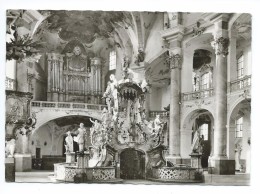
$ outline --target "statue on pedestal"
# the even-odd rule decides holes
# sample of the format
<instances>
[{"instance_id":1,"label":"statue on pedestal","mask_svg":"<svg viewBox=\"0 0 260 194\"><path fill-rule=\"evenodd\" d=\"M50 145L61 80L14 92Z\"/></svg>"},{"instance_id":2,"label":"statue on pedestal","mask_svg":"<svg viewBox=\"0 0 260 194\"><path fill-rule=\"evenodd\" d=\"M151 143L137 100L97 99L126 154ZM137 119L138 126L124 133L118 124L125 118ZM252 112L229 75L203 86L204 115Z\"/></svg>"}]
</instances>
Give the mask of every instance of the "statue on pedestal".
<instances>
[{"instance_id":1,"label":"statue on pedestal","mask_svg":"<svg viewBox=\"0 0 260 194\"><path fill-rule=\"evenodd\" d=\"M73 136L72 138L71 133L69 130L67 133L67 137L65 139L65 145L66 153L70 153L73 152Z\"/></svg>"},{"instance_id":2,"label":"statue on pedestal","mask_svg":"<svg viewBox=\"0 0 260 194\"><path fill-rule=\"evenodd\" d=\"M75 138L74 136L74 141L76 141L78 143L79 147L79 152L83 152L84 151L85 143L86 130L83 123L80 123L80 127L78 129L78 134Z\"/></svg>"},{"instance_id":3,"label":"statue on pedestal","mask_svg":"<svg viewBox=\"0 0 260 194\"><path fill-rule=\"evenodd\" d=\"M238 142L235 146L235 170L237 171L241 171L242 167L241 169L240 159L242 150L242 147Z\"/></svg>"},{"instance_id":4,"label":"statue on pedestal","mask_svg":"<svg viewBox=\"0 0 260 194\"><path fill-rule=\"evenodd\" d=\"M8 157L14 157L15 145L15 139L12 139L9 141L4 142L6 143L5 150L5 155L6 159Z\"/></svg>"}]
</instances>

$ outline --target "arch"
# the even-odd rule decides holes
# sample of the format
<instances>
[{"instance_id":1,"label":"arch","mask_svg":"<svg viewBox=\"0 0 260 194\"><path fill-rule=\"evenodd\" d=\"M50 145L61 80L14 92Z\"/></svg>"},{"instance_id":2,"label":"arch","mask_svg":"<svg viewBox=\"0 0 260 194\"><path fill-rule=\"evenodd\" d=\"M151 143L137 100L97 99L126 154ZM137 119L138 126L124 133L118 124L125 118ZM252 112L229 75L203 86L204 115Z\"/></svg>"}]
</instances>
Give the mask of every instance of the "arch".
<instances>
[{"instance_id":1,"label":"arch","mask_svg":"<svg viewBox=\"0 0 260 194\"><path fill-rule=\"evenodd\" d=\"M197 111L201 110L205 110L209 112L212 116L212 119L214 119L214 114L212 109L211 111L208 107L204 107L202 104L201 108L199 108L195 107L186 112L182 117L181 123L181 125L182 123L181 128L186 128L182 125L184 125L188 118L189 117L194 113Z\"/></svg>"},{"instance_id":2,"label":"arch","mask_svg":"<svg viewBox=\"0 0 260 194\"><path fill-rule=\"evenodd\" d=\"M32 135L42 126L49 122L54 120L60 118L71 116L78 116L89 117L100 121L101 119L101 115L100 117L101 113L100 115L86 114L85 115L77 113L73 114L69 114L69 115L65 113L62 114L64 115L53 115L50 117L43 116L46 114L41 115L46 119L37 119L39 118L39 114L38 116L36 112L36 114L37 122L35 126L35 130L32 131Z\"/></svg>"},{"instance_id":3,"label":"arch","mask_svg":"<svg viewBox=\"0 0 260 194\"><path fill-rule=\"evenodd\" d=\"M240 97L235 100L235 101L230 107L227 115L228 123L230 122L231 116L234 110L237 106L238 104L245 100L246 99L242 96L240 96Z\"/></svg>"},{"instance_id":4,"label":"arch","mask_svg":"<svg viewBox=\"0 0 260 194\"><path fill-rule=\"evenodd\" d=\"M194 139L196 132L200 125L195 125L193 124L198 123L203 124L203 120L205 122L204 123L208 124L208 130L207 134L208 134L207 138L202 141L202 142L205 147L206 148L202 150L203 156L203 165L205 168L208 164L208 157L213 154L214 142L214 135L213 131L214 127L214 117L211 111L202 107L202 108L198 109L198 108L191 110L186 114L182 121L181 126L181 132L180 136L181 140L181 157L185 159L188 159L193 150L192 149L193 142L197 141L198 140ZM195 146L196 150L200 147ZM201 145L200 143L197 145ZM198 143L194 144L195 145Z\"/></svg>"},{"instance_id":5,"label":"arch","mask_svg":"<svg viewBox=\"0 0 260 194\"><path fill-rule=\"evenodd\" d=\"M145 165L146 155L144 151L133 148L127 148L122 150L119 156L120 158L120 178L125 179L143 179L145 176Z\"/></svg>"}]
</instances>

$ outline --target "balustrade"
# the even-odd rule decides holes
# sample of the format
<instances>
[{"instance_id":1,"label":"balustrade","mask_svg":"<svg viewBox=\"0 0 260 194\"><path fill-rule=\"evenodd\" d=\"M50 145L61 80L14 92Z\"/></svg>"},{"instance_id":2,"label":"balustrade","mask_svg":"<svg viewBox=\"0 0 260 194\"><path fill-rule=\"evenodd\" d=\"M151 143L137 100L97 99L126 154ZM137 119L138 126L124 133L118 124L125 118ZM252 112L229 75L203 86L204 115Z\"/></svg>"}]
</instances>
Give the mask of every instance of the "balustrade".
<instances>
[{"instance_id":1,"label":"balustrade","mask_svg":"<svg viewBox=\"0 0 260 194\"><path fill-rule=\"evenodd\" d=\"M182 96L182 101L186 101L199 99L206 98L213 96L213 88L209 88L209 89L197 91L188 93L183 93Z\"/></svg>"},{"instance_id":2,"label":"balustrade","mask_svg":"<svg viewBox=\"0 0 260 194\"><path fill-rule=\"evenodd\" d=\"M240 79L230 82L230 92L232 92L244 89L245 88L251 86L251 74L250 76L246 76Z\"/></svg>"},{"instance_id":3,"label":"balustrade","mask_svg":"<svg viewBox=\"0 0 260 194\"><path fill-rule=\"evenodd\" d=\"M169 117L169 112L167 111L151 111L149 112L150 116L149 114L150 118L153 118L157 116L155 115L160 115L160 118Z\"/></svg>"},{"instance_id":4,"label":"balustrade","mask_svg":"<svg viewBox=\"0 0 260 194\"><path fill-rule=\"evenodd\" d=\"M97 110L101 110L107 106L105 105L92 104L80 103L71 103L59 102L55 102L37 101L32 101L31 103L31 107L51 108L56 108L73 109L84 109Z\"/></svg>"}]
</instances>

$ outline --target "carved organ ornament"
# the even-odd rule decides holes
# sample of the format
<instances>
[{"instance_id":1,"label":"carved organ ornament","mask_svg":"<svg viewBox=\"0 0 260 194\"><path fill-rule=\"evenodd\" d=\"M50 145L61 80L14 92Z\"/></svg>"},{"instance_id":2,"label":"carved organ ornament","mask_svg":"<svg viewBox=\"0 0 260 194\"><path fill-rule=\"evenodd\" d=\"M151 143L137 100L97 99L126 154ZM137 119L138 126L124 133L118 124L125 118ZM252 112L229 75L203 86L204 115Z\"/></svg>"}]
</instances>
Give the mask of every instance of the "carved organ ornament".
<instances>
[{"instance_id":1,"label":"carved organ ornament","mask_svg":"<svg viewBox=\"0 0 260 194\"><path fill-rule=\"evenodd\" d=\"M76 45L72 50L72 52L65 53L64 55L55 53L48 53L48 101L64 101L69 102L73 101L85 103L99 103L102 90L101 60L96 57L89 60L88 56L84 54L81 47Z\"/></svg>"}]
</instances>

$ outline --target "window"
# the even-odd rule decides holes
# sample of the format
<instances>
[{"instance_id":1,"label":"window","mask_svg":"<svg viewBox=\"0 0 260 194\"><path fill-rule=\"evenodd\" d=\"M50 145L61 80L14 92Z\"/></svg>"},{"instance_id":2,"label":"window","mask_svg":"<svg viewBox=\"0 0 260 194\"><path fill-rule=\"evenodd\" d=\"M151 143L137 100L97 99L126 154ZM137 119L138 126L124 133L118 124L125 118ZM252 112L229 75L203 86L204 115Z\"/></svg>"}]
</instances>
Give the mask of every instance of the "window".
<instances>
[{"instance_id":1,"label":"window","mask_svg":"<svg viewBox=\"0 0 260 194\"><path fill-rule=\"evenodd\" d=\"M114 50L110 52L109 59L109 70L113 70L116 69L116 51Z\"/></svg>"},{"instance_id":2,"label":"window","mask_svg":"<svg viewBox=\"0 0 260 194\"><path fill-rule=\"evenodd\" d=\"M239 79L243 77L244 75L244 56L243 55L239 57L237 61L237 79Z\"/></svg>"},{"instance_id":3,"label":"window","mask_svg":"<svg viewBox=\"0 0 260 194\"><path fill-rule=\"evenodd\" d=\"M199 89L199 78L200 80L199 75L198 77L194 71L193 74L193 91L198 91Z\"/></svg>"},{"instance_id":4,"label":"window","mask_svg":"<svg viewBox=\"0 0 260 194\"><path fill-rule=\"evenodd\" d=\"M240 117L240 118L236 120L236 130L235 134L236 138L242 138L243 136L243 117Z\"/></svg>"},{"instance_id":5,"label":"window","mask_svg":"<svg viewBox=\"0 0 260 194\"><path fill-rule=\"evenodd\" d=\"M201 137L203 134L203 140L207 141L208 139L208 124L204 123L206 124L201 125L200 127L200 131L201 135L200 133Z\"/></svg>"},{"instance_id":6,"label":"window","mask_svg":"<svg viewBox=\"0 0 260 194\"><path fill-rule=\"evenodd\" d=\"M210 79L209 81L210 77L209 73L206 73L202 75L201 78L201 88L202 90L207 89L209 88Z\"/></svg>"}]
</instances>

